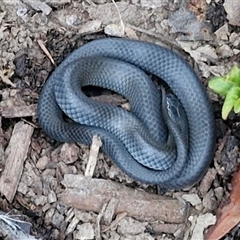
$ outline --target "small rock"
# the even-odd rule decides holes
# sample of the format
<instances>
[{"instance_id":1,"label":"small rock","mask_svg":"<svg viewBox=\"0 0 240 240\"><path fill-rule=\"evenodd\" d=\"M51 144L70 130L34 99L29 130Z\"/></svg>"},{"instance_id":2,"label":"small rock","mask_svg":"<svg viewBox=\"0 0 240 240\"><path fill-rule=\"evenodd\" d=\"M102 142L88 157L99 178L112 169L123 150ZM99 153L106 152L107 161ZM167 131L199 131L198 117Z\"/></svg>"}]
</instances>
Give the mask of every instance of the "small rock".
<instances>
[{"instance_id":1,"label":"small rock","mask_svg":"<svg viewBox=\"0 0 240 240\"><path fill-rule=\"evenodd\" d=\"M44 157L39 158L38 163L37 161L36 167L41 170L44 170L48 164L49 164L50 160L47 156L42 156Z\"/></svg>"},{"instance_id":2,"label":"small rock","mask_svg":"<svg viewBox=\"0 0 240 240\"><path fill-rule=\"evenodd\" d=\"M23 17L27 14L28 10L27 8L19 8L17 11L17 16L22 17Z\"/></svg>"},{"instance_id":3,"label":"small rock","mask_svg":"<svg viewBox=\"0 0 240 240\"><path fill-rule=\"evenodd\" d=\"M49 15L52 10L52 8L50 7L45 3L38 0L24 0L23 2L27 4L35 10L37 11L41 11L47 15Z\"/></svg>"},{"instance_id":4,"label":"small rock","mask_svg":"<svg viewBox=\"0 0 240 240\"><path fill-rule=\"evenodd\" d=\"M59 160L63 161L64 163L69 164L73 163L78 159L79 149L76 145L77 144L75 144L66 143L62 145L61 148L59 156Z\"/></svg>"},{"instance_id":5,"label":"small rock","mask_svg":"<svg viewBox=\"0 0 240 240\"><path fill-rule=\"evenodd\" d=\"M65 214L67 211L68 207L66 205L62 204L59 202L58 203L56 206L56 208L60 214L65 215Z\"/></svg>"},{"instance_id":6,"label":"small rock","mask_svg":"<svg viewBox=\"0 0 240 240\"><path fill-rule=\"evenodd\" d=\"M64 216L58 213L60 212L56 211L55 212L52 218L52 222L53 226L54 226L59 229L60 229L61 222L64 220Z\"/></svg>"},{"instance_id":7,"label":"small rock","mask_svg":"<svg viewBox=\"0 0 240 240\"><path fill-rule=\"evenodd\" d=\"M186 194L182 195L182 198L188 202L190 202L192 206L195 206L201 203L201 200L197 194Z\"/></svg>"},{"instance_id":8,"label":"small rock","mask_svg":"<svg viewBox=\"0 0 240 240\"><path fill-rule=\"evenodd\" d=\"M137 34L136 31L131 28L126 26L125 29L125 33L127 37L131 39L135 39L138 40L139 39Z\"/></svg>"},{"instance_id":9,"label":"small rock","mask_svg":"<svg viewBox=\"0 0 240 240\"><path fill-rule=\"evenodd\" d=\"M208 210L212 211L217 209L218 205L218 203L214 194L214 191L211 189L203 198L203 199L202 203L204 207Z\"/></svg>"},{"instance_id":10,"label":"small rock","mask_svg":"<svg viewBox=\"0 0 240 240\"><path fill-rule=\"evenodd\" d=\"M47 197L45 196L36 196L35 199L33 199L34 204L37 206L44 206L47 202Z\"/></svg>"},{"instance_id":11,"label":"small rock","mask_svg":"<svg viewBox=\"0 0 240 240\"><path fill-rule=\"evenodd\" d=\"M216 220L216 216L210 213L207 213L203 215L200 215L197 219L196 223L194 227L191 239L205 240L204 239L204 230L211 225L215 224ZM189 220L191 221L190 218Z\"/></svg>"},{"instance_id":12,"label":"small rock","mask_svg":"<svg viewBox=\"0 0 240 240\"><path fill-rule=\"evenodd\" d=\"M233 49L234 56L235 55L236 55L240 53L240 50L238 49Z\"/></svg>"},{"instance_id":13,"label":"small rock","mask_svg":"<svg viewBox=\"0 0 240 240\"><path fill-rule=\"evenodd\" d=\"M224 64L224 66L220 65L218 66L209 66L209 68L208 68L211 73L216 76L222 76L226 74L227 74L227 73L229 69L228 70Z\"/></svg>"},{"instance_id":14,"label":"small rock","mask_svg":"<svg viewBox=\"0 0 240 240\"><path fill-rule=\"evenodd\" d=\"M227 17L228 19L230 24L233 25L240 26L240 17L239 13L240 11L240 6L239 1L227 0L225 0L223 5L225 9L225 10L227 13Z\"/></svg>"},{"instance_id":15,"label":"small rock","mask_svg":"<svg viewBox=\"0 0 240 240\"><path fill-rule=\"evenodd\" d=\"M124 36L124 28L120 25L114 24L111 24L107 25L104 29L104 33L111 36L122 37Z\"/></svg>"},{"instance_id":16,"label":"small rock","mask_svg":"<svg viewBox=\"0 0 240 240\"><path fill-rule=\"evenodd\" d=\"M101 27L102 21L98 20L94 20L90 21L83 25L81 25L81 29L80 27L78 31L79 34L83 34L88 33L88 34L93 33L95 33L101 30L102 30Z\"/></svg>"},{"instance_id":17,"label":"small rock","mask_svg":"<svg viewBox=\"0 0 240 240\"><path fill-rule=\"evenodd\" d=\"M57 200L57 198L55 192L51 190L49 194L48 195L48 202L51 203L58 201Z\"/></svg>"},{"instance_id":18,"label":"small rock","mask_svg":"<svg viewBox=\"0 0 240 240\"><path fill-rule=\"evenodd\" d=\"M230 33L229 32L228 25L227 23L225 24L220 28L216 31L215 30L215 35L216 35L218 39L225 40L227 41L228 39L228 37Z\"/></svg>"},{"instance_id":19,"label":"small rock","mask_svg":"<svg viewBox=\"0 0 240 240\"><path fill-rule=\"evenodd\" d=\"M224 190L222 187L217 187L219 188L214 189L214 192L216 197L219 202L221 201L223 196Z\"/></svg>"},{"instance_id":20,"label":"small rock","mask_svg":"<svg viewBox=\"0 0 240 240\"><path fill-rule=\"evenodd\" d=\"M57 167L57 171L59 171L59 174L63 176L66 174L68 174L72 173L70 168L62 161L58 163Z\"/></svg>"},{"instance_id":21,"label":"small rock","mask_svg":"<svg viewBox=\"0 0 240 240\"><path fill-rule=\"evenodd\" d=\"M94 239L95 236L94 231L93 225L89 223L83 223L85 224L78 225L77 229L78 230L74 232L74 239L79 240L83 240L90 239L88 240Z\"/></svg>"},{"instance_id":22,"label":"small rock","mask_svg":"<svg viewBox=\"0 0 240 240\"><path fill-rule=\"evenodd\" d=\"M22 182L20 182L18 186L18 187L17 191L23 194L24 195L27 193L28 189L28 187L26 186L27 185Z\"/></svg>"},{"instance_id":23,"label":"small rock","mask_svg":"<svg viewBox=\"0 0 240 240\"><path fill-rule=\"evenodd\" d=\"M209 78L211 74L210 73L209 69L209 65L203 62L201 64L199 61L198 66L199 66L199 70L200 70L203 77L207 79Z\"/></svg>"},{"instance_id":24,"label":"small rock","mask_svg":"<svg viewBox=\"0 0 240 240\"><path fill-rule=\"evenodd\" d=\"M222 58L226 58L231 57L234 55L232 50L229 45L225 44L221 46L220 46L217 52Z\"/></svg>"},{"instance_id":25,"label":"small rock","mask_svg":"<svg viewBox=\"0 0 240 240\"><path fill-rule=\"evenodd\" d=\"M240 44L240 38L239 34L238 34L235 32L231 33L231 34L229 38L229 41L232 45L236 47L237 46Z\"/></svg>"},{"instance_id":26,"label":"small rock","mask_svg":"<svg viewBox=\"0 0 240 240\"><path fill-rule=\"evenodd\" d=\"M79 18L77 14L73 14L69 15L66 15L65 18L66 24L70 26L77 26L81 24L81 20Z\"/></svg>"},{"instance_id":27,"label":"small rock","mask_svg":"<svg viewBox=\"0 0 240 240\"><path fill-rule=\"evenodd\" d=\"M125 217L118 223L117 232L120 234L129 234L134 235L142 233L146 230L147 223L143 223L135 220L129 217Z\"/></svg>"},{"instance_id":28,"label":"small rock","mask_svg":"<svg viewBox=\"0 0 240 240\"><path fill-rule=\"evenodd\" d=\"M11 30L11 32L14 38L16 38L19 32L19 28L15 27L12 27Z\"/></svg>"},{"instance_id":29,"label":"small rock","mask_svg":"<svg viewBox=\"0 0 240 240\"><path fill-rule=\"evenodd\" d=\"M134 180L130 177L122 172L116 165L112 165L109 170L108 173L109 178L113 179L116 178L120 181L120 182L125 181L128 183L132 183Z\"/></svg>"},{"instance_id":30,"label":"small rock","mask_svg":"<svg viewBox=\"0 0 240 240\"><path fill-rule=\"evenodd\" d=\"M55 176L55 169L45 169L42 173L43 178L45 176Z\"/></svg>"},{"instance_id":31,"label":"small rock","mask_svg":"<svg viewBox=\"0 0 240 240\"><path fill-rule=\"evenodd\" d=\"M50 225L52 222L52 218L55 212L55 210L56 209L53 208L49 209L46 213L44 220L44 221L46 225Z\"/></svg>"},{"instance_id":32,"label":"small rock","mask_svg":"<svg viewBox=\"0 0 240 240\"><path fill-rule=\"evenodd\" d=\"M36 196L35 192L31 189L29 189L26 195L25 196L25 197L30 198L35 197Z\"/></svg>"},{"instance_id":33,"label":"small rock","mask_svg":"<svg viewBox=\"0 0 240 240\"><path fill-rule=\"evenodd\" d=\"M51 204L48 203L44 205L42 209L43 212L45 212L51 208Z\"/></svg>"}]
</instances>

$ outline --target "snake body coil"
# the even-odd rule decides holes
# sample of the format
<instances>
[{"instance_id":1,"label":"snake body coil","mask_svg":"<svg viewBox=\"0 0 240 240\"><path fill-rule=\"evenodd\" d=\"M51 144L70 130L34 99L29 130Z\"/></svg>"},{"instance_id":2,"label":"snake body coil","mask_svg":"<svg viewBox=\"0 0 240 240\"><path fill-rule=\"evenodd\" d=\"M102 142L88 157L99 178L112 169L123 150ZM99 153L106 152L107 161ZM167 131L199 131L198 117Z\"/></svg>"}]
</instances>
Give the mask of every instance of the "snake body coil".
<instances>
[{"instance_id":1,"label":"snake body coil","mask_svg":"<svg viewBox=\"0 0 240 240\"><path fill-rule=\"evenodd\" d=\"M68 56L52 74L44 86L40 96L38 107L38 118L41 126L49 136L60 142L80 142L90 145L93 135L99 135L103 142L103 151L109 155L122 170L135 179L150 184L156 184L169 189L178 189L195 184L205 173L212 159L215 141L215 131L212 107L204 90L198 78L194 72L184 60L172 51L154 44L138 41L122 39L109 38L94 41L84 45ZM188 125L187 137L173 133L174 147L168 146L166 142L168 137L163 115L161 109L163 103L160 93L144 72L153 74L164 80L175 94L185 111ZM94 85L111 89L125 96L131 102L131 113L110 105L95 102L87 98L81 91L81 87L86 85ZM63 112L71 118L75 122L66 122L63 118Z\"/></svg>"}]
</instances>

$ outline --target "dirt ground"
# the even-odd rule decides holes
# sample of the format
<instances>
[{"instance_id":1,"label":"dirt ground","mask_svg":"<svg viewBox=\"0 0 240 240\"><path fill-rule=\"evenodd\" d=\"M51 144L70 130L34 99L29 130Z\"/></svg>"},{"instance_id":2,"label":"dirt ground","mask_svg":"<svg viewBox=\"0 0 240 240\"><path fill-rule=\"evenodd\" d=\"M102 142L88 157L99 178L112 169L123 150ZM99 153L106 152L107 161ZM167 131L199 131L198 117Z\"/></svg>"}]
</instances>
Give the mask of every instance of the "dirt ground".
<instances>
[{"instance_id":1,"label":"dirt ground","mask_svg":"<svg viewBox=\"0 0 240 240\"><path fill-rule=\"evenodd\" d=\"M5 216L18 215L25 223L9 227L10 223L0 217L0 239L85 239L132 240L203 239L209 226L216 222L216 211L228 202L232 174L237 170L239 162L239 115L231 114L226 122L221 119L222 100L207 88L207 82L212 76L226 74L233 64L239 62L240 50L240 20L236 8L240 9L240 3L228 4L232 1L210 0L191 1L181 0L120 0L116 1L106 0L2 0L0 6L0 91L1 95L0 110L0 208ZM104 154L98 151L98 146L90 148L80 144L61 144L49 138L38 125L36 114L36 108L41 90L51 72L75 49L92 40L110 36L124 37L152 42L169 48L177 52L188 61L200 77L213 103L216 121L217 135L216 151L212 164L201 182L191 188L180 191L170 191L157 195L157 187L139 183L128 177ZM119 106L127 104L124 98L104 90L96 99L111 102ZM89 157L93 156L98 155L92 178L86 177L86 169L89 165ZM240 239L240 233L238 225L222 239ZM138 208L139 201L146 203L143 209ZM125 203L120 199L127 199L129 205Z\"/></svg>"}]
</instances>

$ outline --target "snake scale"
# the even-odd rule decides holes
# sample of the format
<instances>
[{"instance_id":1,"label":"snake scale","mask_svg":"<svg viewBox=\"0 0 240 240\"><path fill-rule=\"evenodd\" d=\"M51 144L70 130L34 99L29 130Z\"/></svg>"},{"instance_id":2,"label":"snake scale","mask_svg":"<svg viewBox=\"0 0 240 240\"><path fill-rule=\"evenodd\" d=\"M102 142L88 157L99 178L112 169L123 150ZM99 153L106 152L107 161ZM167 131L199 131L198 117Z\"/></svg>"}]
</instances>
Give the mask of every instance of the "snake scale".
<instances>
[{"instance_id":1,"label":"snake scale","mask_svg":"<svg viewBox=\"0 0 240 240\"><path fill-rule=\"evenodd\" d=\"M40 95L38 106L38 114L39 124L50 137L60 142L79 142L90 145L93 136L97 135L101 137L103 143L102 150L111 157L114 161L126 174L139 181L150 184L155 184L167 189L180 189L195 184L203 177L213 157L215 141L215 127L212 106L202 85L193 69L178 55L170 50L155 44L140 41L115 38L106 38L90 42L73 51L55 70L46 82ZM80 88L89 85L93 85L113 90L124 96L129 100L131 107L130 112L114 106L94 101L84 95ZM173 99L182 106L175 108L170 106L164 91L159 91L156 86L149 78L147 74L152 74L164 80L176 97ZM180 111L184 120L183 127L175 127L174 121L178 125L183 120L177 117ZM74 121L65 121L64 114L65 114ZM175 121L170 115L176 116ZM170 112L166 111L170 108Z\"/></svg>"}]
</instances>

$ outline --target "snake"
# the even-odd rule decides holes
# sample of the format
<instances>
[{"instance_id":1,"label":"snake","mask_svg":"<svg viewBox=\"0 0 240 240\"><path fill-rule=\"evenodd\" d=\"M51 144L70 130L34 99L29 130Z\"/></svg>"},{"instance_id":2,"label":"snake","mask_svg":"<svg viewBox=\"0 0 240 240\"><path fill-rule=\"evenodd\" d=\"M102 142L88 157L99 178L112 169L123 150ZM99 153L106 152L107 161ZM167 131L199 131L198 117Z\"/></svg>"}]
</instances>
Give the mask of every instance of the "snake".
<instances>
[{"instance_id":1,"label":"snake","mask_svg":"<svg viewBox=\"0 0 240 240\"><path fill-rule=\"evenodd\" d=\"M59 142L79 142L87 145L91 144L93 136L98 135L102 141L102 151L108 155L122 171L137 181L153 185L157 185L165 189L177 190L192 186L202 179L212 161L215 145L215 127L213 110L211 102L199 78L194 70L180 55L169 49L156 44L142 41L119 38L105 38L91 41L74 50L52 73L44 85L40 94L37 111L38 121L41 127L49 137ZM95 86L105 88L114 91L127 98L131 107L130 111L105 103L98 102L86 96L82 90L83 86ZM169 88L170 92L163 87L159 90L158 86L151 80L150 76L155 76L159 82L163 81Z\"/></svg>"}]
</instances>

